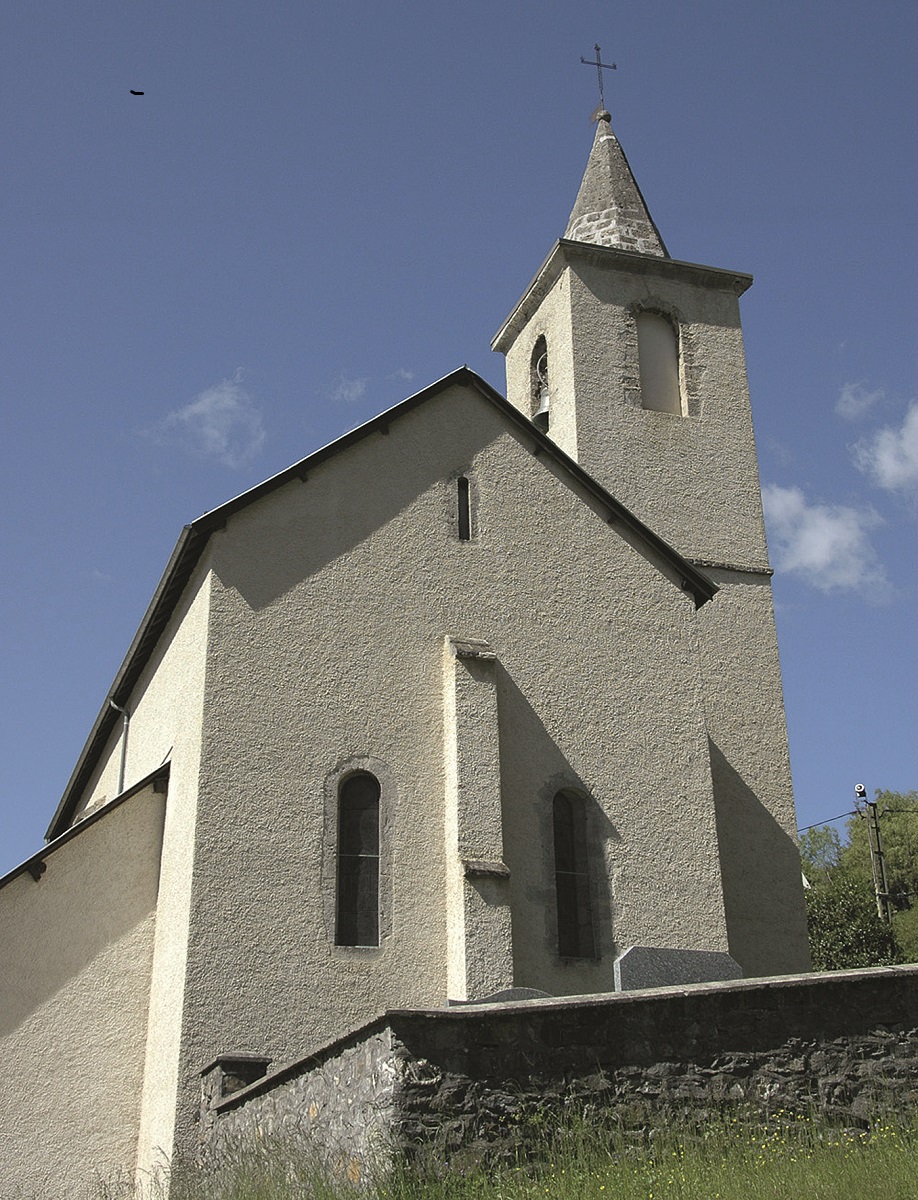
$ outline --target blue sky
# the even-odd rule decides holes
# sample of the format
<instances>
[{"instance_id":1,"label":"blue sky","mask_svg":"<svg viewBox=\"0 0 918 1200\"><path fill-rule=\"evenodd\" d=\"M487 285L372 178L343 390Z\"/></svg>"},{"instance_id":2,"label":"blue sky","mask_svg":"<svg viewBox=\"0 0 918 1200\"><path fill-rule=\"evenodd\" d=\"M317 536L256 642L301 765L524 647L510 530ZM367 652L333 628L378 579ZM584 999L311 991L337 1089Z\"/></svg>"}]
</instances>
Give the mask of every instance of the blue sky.
<instances>
[{"instance_id":1,"label":"blue sky","mask_svg":"<svg viewBox=\"0 0 918 1200\"><path fill-rule=\"evenodd\" d=\"M34 852L183 524L465 362L503 391L503 364L488 342L565 226L591 143L596 74L579 63L597 41L619 69L606 77L606 103L653 215L674 257L753 273L757 281L741 302L769 531L796 792L801 826L851 809L852 786L918 788L915 601L918 594L918 405L915 82L918 7L913 2L654 0L632 7L582 0L561 3L309 2L37 0L7 13L0 62L4 131L2 363L4 374L0 725L5 776L0 798L0 872Z\"/></svg>"}]
</instances>

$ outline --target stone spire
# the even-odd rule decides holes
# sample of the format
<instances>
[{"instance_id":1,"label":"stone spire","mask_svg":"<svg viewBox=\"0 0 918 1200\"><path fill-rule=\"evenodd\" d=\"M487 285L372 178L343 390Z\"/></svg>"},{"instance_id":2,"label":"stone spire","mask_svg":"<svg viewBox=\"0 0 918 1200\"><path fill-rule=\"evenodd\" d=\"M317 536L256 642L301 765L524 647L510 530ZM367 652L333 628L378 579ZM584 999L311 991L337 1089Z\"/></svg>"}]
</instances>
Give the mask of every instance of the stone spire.
<instances>
[{"instance_id":1,"label":"stone spire","mask_svg":"<svg viewBox=\"0 0 918 1200\"><path fill-rule=\"evenodd\" d=\"M623 249L659 257L670 257L648 210L621 146L612 130L610 113L600 109L594 117L597 123L595 139L583 179L564 235L566 239Z\"/></svg>"}]
</instances>

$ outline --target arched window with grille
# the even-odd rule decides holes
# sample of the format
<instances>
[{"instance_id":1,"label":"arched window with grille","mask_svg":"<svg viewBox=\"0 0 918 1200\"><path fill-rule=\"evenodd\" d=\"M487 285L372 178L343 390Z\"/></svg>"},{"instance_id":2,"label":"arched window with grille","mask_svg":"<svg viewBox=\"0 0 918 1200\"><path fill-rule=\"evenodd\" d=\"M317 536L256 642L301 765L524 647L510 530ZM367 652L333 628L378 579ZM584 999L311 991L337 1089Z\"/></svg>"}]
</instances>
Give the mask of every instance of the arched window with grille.
<instances>
[{"instance_id":1,"label":"arched window with grille","mask_svg":"<svg viewBox=\"0 0 918 1200\"><path fill-rule=\"evenodd\" d=\"M338 800L336 944L348 946L379 946L380 786L379 781L370 772L360 771L346 776L339 786Z\"/></svg>"},{"instance_id":2,"label":"arched window with grille","mask_svg":"<svg viewBox=\"0 0 918 1200\"><path fill-rule=\"evenodd\" d=\"M590 958L596 957L588 862L587 822L583 797L563 789L554 796L553 807L554 855L558 940L558 953L563 957Z\"/></svg>"}]
</instances>

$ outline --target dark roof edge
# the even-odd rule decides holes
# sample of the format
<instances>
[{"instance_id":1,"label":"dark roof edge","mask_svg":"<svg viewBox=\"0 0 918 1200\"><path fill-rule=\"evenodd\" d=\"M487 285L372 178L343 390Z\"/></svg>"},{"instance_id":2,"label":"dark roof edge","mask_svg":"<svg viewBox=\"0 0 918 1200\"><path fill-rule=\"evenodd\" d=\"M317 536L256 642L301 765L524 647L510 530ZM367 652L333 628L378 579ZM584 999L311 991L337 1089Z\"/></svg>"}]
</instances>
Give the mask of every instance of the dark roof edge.
<instances>
[{"instance_id":1,"label":"dark roof edge","mask_svg":"<svg viewBox=\"0 0 918 1200\"><path fill-rule=\"evenodd\" d=\"M512 335L516 335L520 325L530 317L529 307L553 284L563 268L572 259L590 260L603 267L639 274L648 274L684 280L740 296L752 285L753 277L747 273L627 250L562 238L556 242L517 302L492 339L491 350L504 352Z\"/></svg>"},{"instance_id":2,"label":"dark roof edge","mask_svg":"<svg viewBox=\"0 0 918 1200\"><path fill-rule=\"evenodd\" d=\"M160 779L168 780L171 764L167 761L109 801L101 805L90 814L47 843L41 850L32 855L0 878L0 889L22 873L43 865L45 859L92 825L151 784Z\"/></svg>"},{"instance_id":3,"label":"dark roof edge","mask_svg":"<svg viewBox=\"0 0 918 1200\"><path fill-rule=\"evenodd\" d=\"M624 270L630 269L638 273L660 274L665 276L689 278L695 282L700 281L709 286L741 295L753 284L753 277L750 273L683 260L646 254L613 246L603 246L571 239L561 238L556 245L571 257L593 258L601 263L618 265Z\"/></svg>"},{"instance_id":4,"label":"dark roof edge","mask_svg":"<svg viewBox=\"0 0 918 1200\"><path fill-rule=\"evenodd\" d=\"M183 528L136 633L117 672L45 834L47 841L56 838L69 821L79 797L116 723L121 720L121 714L111 707L112 701L124 708L128 699L200 556L209 534L200 534L191 523Z\"/></svg>"},{"instance_id":5,"label":"dark roof edge","mask_svg":"<svg viewBox=\"0 0 918 1200\"><path fill-rule=\"evenodd\" d=\"M744 574L759 575L770 578L774 576L774 570L769 564L741 564L715 560L702 559L694 556L688 556L688 560L697 567L705 571L715 570L738 574Z\"/></svg>"},{"instance_id":6,"label":"dark roof edge","mask_svg":"<svg viewBox=\"0 0 918 1200\"><path fill-rule=\"evenodd\" d=\"M697 608L713 597L719 589L707 575L678 552L667 542L653 531L610 493L507 400L471 370L469 382L497 407L528 437L532 439L539 454L544 453L553 459L588 492L599 505L606 509L607 519L610 524L620 523L670 565L678 575L683 589L692 593Z\"/></svg>"},{"instance_id":7,"label":"dark roof edge","mask_svg":"<svg viewBox=\"0 0 918 1200\"><path fill-rule=\"evenodd\" d=\"M534 450L552 458L607 511L609 523L619 523L671 565L682 582L683 589L691 592L698 608L719 590L706 574L686 560L628 510L478 374L464 365L285 469L185 526L81 753L45 837L56 838L66 826L102 750L120 716L110 705L111 699L123 708L195 569L212 532L223 528L230 517L260 498L295 480L304 481L311 470L372 433L387 429L390 424L451 386L471 386L532 441Z\"/></svg>"}]
</instances>

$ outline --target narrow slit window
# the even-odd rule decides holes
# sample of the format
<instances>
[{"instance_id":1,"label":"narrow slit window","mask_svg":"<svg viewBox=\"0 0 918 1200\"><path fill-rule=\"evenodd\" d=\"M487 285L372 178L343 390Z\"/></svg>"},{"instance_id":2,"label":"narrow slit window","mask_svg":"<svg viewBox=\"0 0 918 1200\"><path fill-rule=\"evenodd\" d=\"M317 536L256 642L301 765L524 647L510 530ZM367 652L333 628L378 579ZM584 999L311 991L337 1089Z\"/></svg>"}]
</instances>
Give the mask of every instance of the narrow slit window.
<instances>
[{"instance_id":1,"label":"narrow slit window","mask_svg":"<svg viewBox=\"0 0 918 1200\"><path fill-rule=\"evenodd\" d=\"M586 815L581 798L563 791L556 794L553 805L554 849L558 936L558 952L563 957L594 958L595 950L589 878L587 865Z\"/></svg>"},{"instance_id":2,"label":"narrow slit window","mask_svg":"<svg viewBox=\"0 0 918 1200\"><path fill-rule=\"evenodd\" d=\"M470 540L471 534L470 484L468 477L459 477L457 481L458 515L458 532L459 540L466 541Z\"/></svg>"},{"instance_id":3,"label":"narrow slit window","mask_svg":"<svg viewBox=\"0 0 918 1200\"><path fill-rule=\"evenodd\" d=\"M678 415L683 414L679 376L679 350L677 332L669 320L661 314L650 311L642 311L636 317L642 406L646 409Z\"/></svg>"},{"instance_id":4,"label":"narrow slit window","mask_svg":"<svg viewBox=\"0 0 918 1200\"><path fill-rule=\"evenodd\" d=\"M379 932L380 786L376 777L367 772L358 772L347 777L340 785L338 811L338 835L336 945L375 946L379 944Z\"/></svg>"}]
</instances>

